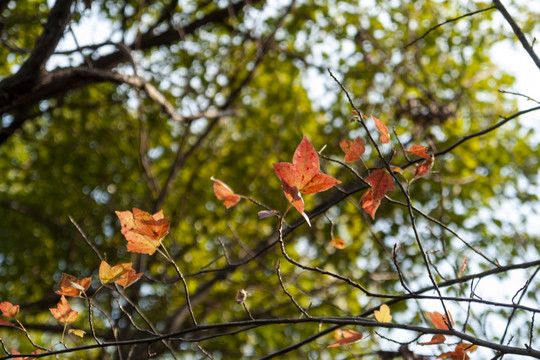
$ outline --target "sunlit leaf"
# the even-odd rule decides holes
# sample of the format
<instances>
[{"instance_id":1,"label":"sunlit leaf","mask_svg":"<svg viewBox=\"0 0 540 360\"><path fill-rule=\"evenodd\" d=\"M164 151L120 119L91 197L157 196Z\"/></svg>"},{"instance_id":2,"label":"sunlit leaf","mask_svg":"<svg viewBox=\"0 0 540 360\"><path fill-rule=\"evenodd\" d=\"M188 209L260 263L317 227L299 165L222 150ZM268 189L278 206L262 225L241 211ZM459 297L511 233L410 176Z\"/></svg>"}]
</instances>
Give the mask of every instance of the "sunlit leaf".
<instances>
[{"instance_id":1,"label":"sunlit leaf","mask_svg":"<svg viewBox=\"0 0 540 360\"><path fill-rule=\"evenodd\" d=\"M274 170L278 178L280 179L285 196L289 201L306 220L306 222L310 225L309 219L304 211L304 202L301 194L312 194L326 190L341 182L340 181L328 175L320 173L320 164L318 155L314 148L305 135L304 138L298 146L293 156L293 163L282 162L273 164Z\"/></svg>"},{"instance_id":2,"label":"sunlit leaf","mask_svg":"<svg viewBox=\"0 0 540 360\"><path fill-rule=\"evenodd\" d=\"M339 238L333 238L329 243L329 245L333 246L338 249L343 249L347 247L347 246L344 239Z\"/></svg>"},{"instance_id":3,"label":"sunlit leaf","mask_svg":"<svg viewBox=\"0 0 540 360\"><path fill-rule=\"evenodd\" d=\"M390 142L390 138L388 130L385 124L380 120L372 115L371 116L372 119L375 123L376 127L379 131L380 135L379 141L384 144L385 144Z\"/></svg>"},{"instance_id":4,"label":"sunlit leaf","mask_svg":"<svg viewBox=\"0 0 540 360\"><path fill-rule=\"evenodd\" d=\"M341 141L339 145L340 145L341 149L345 152L345 159L344 157L345 162L353 162L357 161L361 159L361 155L365 152L365 144L363 140L358 136L354 141L345 140Z\"/></svg>"},{"instance_id":5,"label":"sunlit leaf","mask_svg":"<svg viewBox=\"0 0 540 360\"><path fill-rule=\"evenodd\" d=\"M432 155L429 159L425 160L416 166L415 171L413 177L410 182L412 182L411 183L417 179L427 175L432 168L434 163L434 158Z\"/></svg>"},{"instance_id":6,"label":"sunlit leaf","mask_svg":"<svg viewBox=\"0 0 540 360\"><path fill-rule=\"evenodd\" d=\"M392 320L392 316L390 314L390 309L387 304L383 304L378 311L376 310L374 311L374 315L377 321L385 323L385 322L389 322Z\"/></svg>"},{"instance_id":7,"label":"sunlit leaf","mask_svg":"<svg viewBox=\"0 0 540 360\"><path fill-rule=\"evenodd\" d=\"M469 360L470 358L467 353L471 353L475 351L476 351L477 347L476 345L464 343L460 343L456 345L455 350L451 352L446 352L436 357L439 358L448 358L454 360Z\"/></svg>"},{"instance_id":8,"label":"sunlit leaf","mask_svg":"<svg viewBox=\"0 0 540 360\"><path fill-rule=\"evenodd\" d=\"M442 314L438 312L427 312L428 315L435 328L440 329L447 330L452 328L447 325L449 324L454 325L454 323L451 315L449 311L448 313L449 317L449 322L445 315Z\"/></svg>"},{"instance_id":9,"label":"sunlit leaf","mask_svg":"<svg viewBox=\"0 0 540 360\"><path fill-rule=\"evenodd\" d=\"M223 204L227 209L237 204L241 199L241 197L233 192L233 190L223 182L211 176L211 180L214 181L213 189L216 196L219 200L223 200Z\"/></svg>"},{"instance_id":10,"label":"sunlit leaf","mask_svg":"<svg viewBox=\"0 0 540 360\"><path fill-rule=\"evenodd\" d=\"M76 320L78 313L77 311L71 309L69 304L64 295L63 294L60 301L57 305L57 308L51 308L49 309L53 316L59 321L65 323L70 323Z\"/></svg>"},{"instance_id":11,"label":"sunlit leaf","mask_svg":"<svg viewBox=\"0 0 540 360\"><path fill-rule=\"evenodd\" d=\"M69 274L63 273L61 278L59 282L60 290L56 291L57 294L61 295L79 297L81 296L82 292L87 291L91 284L91 277L87 277L79 280L74 276Z\"/></svg>"},{"instance_id":12,"label":"sunlit leaf","mask_svg":"<svg viewBox=\"0 0 540 360\"><path fill-rule=\"evenodd\" d=\"M18 314L20 307L19 305L14 305L7 301L3 301L5 302L0 303L0 312L1 310L3 316L9 317L13 317L14 318Z\"/></svg>"},{"instance_id":13,"label":"sunlit leaf","mask_svg":"<svg viewBox=\"0 0 540 360\"><path fill-rule=\"evenodd\" d=\"M335 338L341 340L339 340L328 346L329 347L337 347L353 343L358 341L362 339L363 335L355 331L351 330L345 330L337 329L334 334Z\"/></svg>"},{"instance_id":14,"label":"sunlit leaf","mask_svg":"<svg viewBox=\"0 0 540 360\"><path fill-rule=\"evenodd\" d=\"M161 243L164 237L168 234L170 226L169 221L169 217L165 218L162 210L153 215L133 207L133 212L127 211L115 211L120 220L122 225L122 232L128 242L127 250L131 252L153 255Z\"/></svg>"},{"instance_id":15,"label":"sunlit leaf","mask_svg":"<svg viewBox=\"0 0 540 360\"><path fill-rule=\"evenodd\" d=\"M380 204L386 193L386 192L394 190L393 177L384 169L377 169L370 174L365 180L372 186L363 195L360 201L362 203L362 207L374 220L375 214Z\"/></svg>"},{"instance_id":16,"label":"sunlit leaf","mask_svg":"<svg viewBox=\"0 0 540 360\"><path fill-rule=\"evenodd\" d=\"M106 261L102 261L99 268L99 277L102 283L105 284L109 283L114 282L123 278L128 272L132 270L132 263L125 263L116 265L111 267Z\"/></svg>"},{"instance_id":17,"label":"sunlit leaf","mask_svg":"<svg viewBox=\"0 0 540 360\"><path fill-rule=\"evenodd\" d=\"M81 338L83 338L86 333L84 330L76 329L71 329L67 332L70 334L72 334Z\"/></svg>"},{"instance_id":18,"label":"sunlit leaf","mask_svg":"<svg viewBox=\"0 0 540 360\"><path fill-rule=\"evenodd\" d=\"M405 150L407 153L415 155L422 157L426 159L430 159L430 155L428 153L427 155L428 148L425 146L417 145L413 145L408 149L410 150Z\"/></svg>"},{"instance_id":19,"label":"sunlit leaf","mask_svg":"<svg viewBox=\"0 0 540 360\"><path fill-rule=\"evenodd\" d=\"M418 342L419 345L433 345L440 344L444 343L446 339L444 335L440 334L435 334L429 342Z\"/></svg>"}]
</instances>

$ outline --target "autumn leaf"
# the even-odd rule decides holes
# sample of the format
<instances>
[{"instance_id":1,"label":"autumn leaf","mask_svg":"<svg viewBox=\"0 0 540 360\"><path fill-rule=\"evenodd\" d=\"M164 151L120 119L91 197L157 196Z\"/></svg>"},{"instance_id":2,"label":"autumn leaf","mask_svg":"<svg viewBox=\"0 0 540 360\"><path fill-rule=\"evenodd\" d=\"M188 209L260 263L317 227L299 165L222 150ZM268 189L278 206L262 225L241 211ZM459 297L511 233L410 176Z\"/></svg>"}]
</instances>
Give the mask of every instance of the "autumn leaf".
<instances>
[{"instance_id":1,"label":"autumn leaf","mask_svg":"<svg viewBox=\"0 0 540 360\"><path fill-rule=\"evenodd\" d=\"M466 269L468 261L468 259L469 258L465 257L463 262L461 266L459 271L458 278L461 278Z\"/></svg>"},{"instance_id":2,"label":"autumn leaf","mask_svg":"<svg viewBox=\"0 0 540 360\"><path fill-rule=\"evenodd\" d=\"M224 201L223 204L227 209L237 204L241 199L241 197L233 192L231 188L230 188L223 182L211 176L211 180L214 181L214 187L213 185L214 192L217 198Z\"/></svg>"},{"instance_id":3,"label":"autumn leaf","mask_svg":"<svg viewBox=\"0 0 540 360\"><path fill-rule=\"evenodd\" d=\"M469 360L470 358L467 353L469 352L470 353L476 351L477 347L476 345L464 343L460 343L456 345L455 350L451 352L446 352L436 357L439 358L449 358L453 360Z\"/></svg>"},{"instance_id":4,"label":"autumn leaf","mask_svg":"<svg viewBox=\"0 0 540 360\"><path fill-rule=\"evenodd\" d=\"M358 136L354 141L345 140L341 141L339 145L340 145L341 149L345 152L345 159L344 157L345 162L354 162L360 160L361 156L365 151L365 144L363 140Z\"/></svg>"},{"instance_id":5,"label":"autumn leaf","mask_svg":"<svg viewBox=\"0 0 540 360\"><path fill-rule=\"evenodd\" d=\"M353 343L362 339L363 335L355 331L351 330L345 330L337 329L334 333L335 339L340 339L327 347L337 347Z\"/></svg>"},{"instance_id":6,"label":"autumn leaf","mask_svg":"<svg viewBox=\"0 0 540 360\"><path fill-rule=\"evenodd\" d=\"M309 218L304 211L304 202L301 194L312 194L327 190L335 185L340 183L340 181L326 174L320 173L320 165L318 155L314 148L305 135L303 139L295 151L292 164L284 162L273 164L276 175L280 179L285 196L289 201L300 213L305 218L307 223L311 226Z\"/></svg>"},{"instance_id":7,"label":"autumn leaf","mask_svg":"<svg viewBox=\"0 0 540 360\"><path fill-rule=\"evenodd\" d=\"M74 276L69 274L63 273L61 278L59 282L60 290L56 291L57 294L62 295L69 296L80 297L82 292L88 290L91 284L91 277L87 277L79 280Z\"/></svg>"},{"instance_id":8,"label":"autumn leaf","mask_svg":"<svg viewBox=\"0 0 540 360\"><path fill-rule=\"evenodd\" d=\"M444 315L438 312L427 312L428 315L435 328L440 329L446 330L450 330L452 328L447 325L449 324L454 325L454 323L451 315L449 311L448 313L450 321L449 323L447 320L446 315Z\"/></svg>"},{"instance_id":9,"label":"autumn leaf","mask_svg":"<svg viewBox=\"0 0 540 360\"><path fill-rule=\"evenodd\" d=\"M386 193L386 192L394 190L393 178L390 174L383 169L377 169L370 174L365 180L372 186L363 195L360 201L362 203L362 207L374 220L375 214L380 204Z\"/></svg>"},{"instance_id":10,"label":"autumn leaf","mask_svg":"<svg viewBox=\"0 0 540 360\"><path fill-rule=\"evenodd\" d=\"M413 145L408 149L410 150L404 150L409 154L417 155L426 159L430 159L430 155L428 153L427 155L428 148L425 146L417 145Z\"/></svg>"},{"instance_id":11,"label":"autumn leaf","mask_svg":"<svg viewBox=\"0 0 540 360\"><path fill-rule=\"evenodd\" d=\"M371 116L372 120L374 121L377 128L380 134L380 136L379 141L384 144L389 143L390 139L389 133L387 128L385 124L380 120L372 115Z\"/></svg>"},{"instance_id":12,"label":"autumn leaf","mask_svg":"<svg viewBox=\"0 0 540 360\"><path fill-rule=\"evenodd\" d=\"M390 309L387 304L383 304L378 311L376 310L374 311L374 315L377 321L382 322L382 323L389 322L392 320L392 316L390 314Z\"/></svg>"},{"instance_id":13,"label":"autumn leaf","mask_svg":"<svg viewBox=\"0 0 540 360\"><path fill-rule=\"evenodd\" d=\"M343 249L347 247L347 246L344 239L339 238L333 238L329 243L329 245L333 246L338 249Z\"/></svg>"},{"instance_id":14,"label":"autumn leaf","mask_svg":"<svg viewBox=\"0 0 540 360\"><path fill-rule=\"evenodd\" d=\"M76 329L69 329L68 333L71 334L72 334L81 338L83 338L86 333L84 330Z\"/></svg>"},{"instance_id":15,"label":"autumn leaf","mask_svg":"<svg viewBox=\"0 0 540 360\"><path fill-rule=\"evenodd\" d=\"M127 211L115 211L120 220L122 227L122 233L128 242L127 250L131 252L147 254L152 255L161 244L164 237L168 234L170 226L168 217L165 218L162 210L153 215L133 207L133 212Z\"/></svg>"},{"instance_id":16,"label":"autumn leaf","mask_svg":"<svg viewBox=\"0 0 540 360\"><path fill-rule=\"evenodd\" d=\"M143 273L137 273L133 268L126 273L125 272L124 276L119 279L115 281L115 283L125 288L126 288L132 284L139 280Z\"/></svg>"},{"instance_id":17,"label":"autumn leaf","mask_svg":"<svg viewBox=\"0 0 540 360\"><path fill-rule=\"evenodd\" d=\"M99 270L99 277L102 283L105 284L109 283L114 282L123 278L132 268L132 263L125 263L116 265L111 267L107 262L103 260L100 265Z\"/></svg>"},{"instance_id":18,"label":"autumn leaf","mask_svg":"<svg viewBox=\"0 0 540 360\"><path fill-rule=\"evenodd\" d=\"M3 301L5 302L0 303L0 312L1 310L3 316L15 318L19 311L20 307L19 305L14 305L7 301Z\"/></svg>"},{"instance_id":19,"label":"autumn leaf","mask_svg":"<svg viewBox=\"0 0 540 360\"><path fill-rule=\"evenodd\" d=\"M434 162L434 158L432 155L429 159L425 160L416 166L415 171L413 177L410 182L412 183L413 181L426 175L430 171L433 166Z\"/></svg>"},{"instance_id":20,"label":"autumn leaf","mask_svg":"<svg viewBox=\"0 0 540 360\"><path fill-rule=\"evenodd\" d=\"M20 360L35 359L35 357L14 357L11 359L16 360ZM11 354L14 355L19 355L20 353L20 352L14 349L11 349ZM34 351L30 354L36 354L36 355L41 353L42 351L39 349L38 349Z\"/></svg>"},{"instance_id":21,"label":"autumn leaf","mask_svg":"<svg viewBox=\"0 0 540 360\"><path fill-rule=\"evenodd\" d=\"M59 321L65 323L69 323L74 322L79 312L72 310L69 304L64 295L63 294L60 301L57 305L57 308L50 308L50 311L55 318Z\"/></svg>"},{"instance_id":22,"label":"autumn leaf","mask_svg":"<svg viewBox=\"0 0 540 360\"><path fill-rule=\"evenodd\" d=\"M440 334L435 334L429 342L418 342L419 345L433 345L440 344L444 343L446 339L444 335Z\"/></svg>"}]
</instances>

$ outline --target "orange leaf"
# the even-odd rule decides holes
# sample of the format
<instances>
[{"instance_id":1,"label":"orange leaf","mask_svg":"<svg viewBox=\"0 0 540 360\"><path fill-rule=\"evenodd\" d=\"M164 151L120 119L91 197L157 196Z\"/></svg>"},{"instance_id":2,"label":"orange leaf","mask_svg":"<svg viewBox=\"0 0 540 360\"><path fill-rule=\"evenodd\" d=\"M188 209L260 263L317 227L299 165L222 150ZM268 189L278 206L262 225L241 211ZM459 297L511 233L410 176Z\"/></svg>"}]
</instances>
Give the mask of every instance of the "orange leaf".
<instances>
[{"instance_id":1,"label":"orange leaf","mask_svg":"<svg viewBox=\"0 0 540 360\"><path fill-rule=\"evenodd\" d=\"M451 315L449 311L448 313L450 321L449 323L447 320L446 315L444 315L438 312L427 312L428 315L435 328L440 329L447 330L452 329L447 325L451 324L453 327L454 323Z\"/></svg>"},{"instance_id":2,"label":"orange leaf","mask_svg":"<svg viewBox=\"0 0 540 360\"><path fill-rule=\"evenodd\" d=\"M459 271L458 278L461 278L466 268L468 262L468 258L466 257L465 257L463 262L461 266Z\"/></svg>"},{"instance_id":3,"label":"orange leaf","mask_svg":"<svg viewBox=\"0 0 540 360\"><path fill-rule=\"evenodd\" d=\"M224 200L223 204L227 209L237 204L241 199L241 197L233 192L231 188L230 188L223 182L211 176L211 180L215 182L213 187L216 197L220 200Z\"/></svg>"},{"instance_id":4,"label":"orange leaf","mask_svg":"<svg viewBox=\"0 0 540 360\"><path fill-rule=\"evenodd\" d=\"M7 301L3 301L5 302L0 303L0 311L2 311L2 315L8 317L12 317L14 318L18 314L20 307L19 305L14 305Z\"/></svg>"},{"instance_id":5,"label":"orange leaf","mask_svg":"<svg viewBox=\"0 0 540 360\"><path fill-rule=\"evenodd\" d=\"M351 330L345 330L337 329L334 334L335 338L340 340L328 346L329 347L338 347L344 345L353 343L362 339L363 335L355 331Z\"/></svg>"},{"instance_id":6,"label":"orange leaf","mask_svg":"<svg viewBox=\"0 0 540 360\"><path fill-rule=\"evenodd\" d=\"M377 128L380 133L380 136L379 141L384 144L389 143L390 139L388 130L386 126L383 122L372 115L371 116L371 117L375 123L375 124Z\"/></svg>"},{"instance_id":7,"label":"orange leaf","mask_svg":"<svg viewBox=\"0 0 540 360\"><path fill-rule=\"evenodd\" d=\"M333 246L338 249L343 249L347 247L347 246L344 240L340 238L335 238L330 241L329 245Z\"/></svg>"},{"instance_id":8,"label":"orange leaf","mask_svg":"<svg viewBox=\"0 0 540 360\"><path fill-rule=\"evenodd\" d=\"M403 174L404 170L401 168L396 166L392 166L391 164L390 168L391 166L392 171L398 173Z\"/></svg>"},{"instance_id":9,"label":"orange leaf","mask_svg":"<svg viewBox=\"0 0 540 360\"><path fill-rule=\"evenodd\" d=\"M365 180L371 185L371 188L366 191L361 198L362 208L374 219L376 212L380 204L386 193L386 192L394 190L393 177L387 172L383 169L377 169L370 174Z\"/></svg>"},{"instance_id":10,"label":"orange leaf","mask_svg":"<svg viewBox=\"0 0 540 360\"><path fill-rule=\"evenodd\" d=\"M469 360L470 358L467 353L468 352L472 352L476 351L477 347L476 345L464 343L459 343L458 345L457 343L455 350L452 352L443 353L436 358L449 358L453 360Z\"/></svg>"},{"instance_id":11,"label":"orange leaf","mask_svg":"<svg viewBox=\"0 0 540 360\"><path fill-rule=\"evenodd\" d=\"M433 166L434 162L434 158L432 155L429 159L425 160L416 166L416 167L413 178L412 177L411 182L426 175L431 169Z\"/></svg>"},{"instance_id":12,"label":"orange leaf","mask_svg":"<svg viewBox=\"0 0 540 360\"><path fill-rule=\"evenodd\" d=\"M14 357L11 359L16 360L20 360L35 359L35 357ZM11 352L13 356L14 355L19 355L20 353L20 352L12 348ZM41 353L42 351L39 349L38 349L31 353L32 354L36 354L36 355Z\"/></svg>"},{"instance_id":13,"label":"orange leaf","mask_svg":"<svg viewBox=\"0 0 540 360\"><path fill-rule=\"evenodd\" d=\"M59 282L60 290L55 292L60 295L71 296L75 296L80 297L82 292L88 290L91 284L91 277L87 277L80 280L78 280L75 276L63 273L60 281Z\"/></svg>"},{"instance_id":14,"label":"orange leaf","mask_svg":"<svg viewBox=\"0 0 540 360\"><path fill-rule=\"evenodd\" d=\"M125 263L116 265L112 267L105 261L102 261L99 268L99 277L103 284L112 283L110 282L115 282L124 278L127 273L132 270L132 263Z\"/></svg>"},{"instance_id":15,"label":"orange leaf","mask_svg":"<svg viewBox=\"0 0 540 360\"><path fill-rule=\"evenodd\" d=\"M444 343L446 339L444 335L440 334L435 334L429 342L420 342L417 344L422 345L431 345L440 344Z\"/></svg>"},{"instance_id":16,"label":"orange leaf","mask_svg":"<svg viewBox=\"0 0 540 360\"><path fill-rule=\"evenodd\" d=\"M412 145L409 150L405 150L407 153L416 155L422 157L426 159L430 159L430 155L428 154L427 153L428 148L424 146L418 145Z\"/></svg>"},{"instance_id":17,"label":"orange leaf","mask_svg":"<svg viewBox=\"0 0 540 360\"><path fill-rule=\"evenodd\" d=\"M72 310L69 304L64 295L63 294L60 301L57 305L57 308L50 308L50 311L55 318L59 321L65 323L69 323L74 322L79 312Z\"/></svg>"},{"instance_id":18,"label":"orange leaf","mask_svg":"<svg viewBox=\"0 0 540 360\"><path fill-rule=\"evenodd\" d=\"M326 174L320 173L320 164L317 152L305 136L298 146L293 156L293 163L282 162L273 164L274 170L281 182L284 193L289 202L299 211L306 220L309 225L309 219L304 211L304 202L301 194L312 194L326 190L341 182L340 181Z\"/></svg>"},{"instance_id":19,"label":"orange leaf","mask_svg":"<svg viewBox=\"0 0 540 360\"><path fill-rule=\"evenodd\" d=\"M134 269L131 269L121 278L115 281L116 283L117 284L125 288L126 288L135 282L139 280L139 278L144 274L140 273L137 274Z\"/></svg>"},{"instance_id":20,"label":"orange leaf","mask_svg":"<svg viewBox=\"0 0 540 360\"><path fill-rule=\"evenodd\" d=\"M170 226L169 222L169 218L164 218L162 210L153 215L133 207L133 212L127 211L115 211L120 220L122 225L122 232L128 242L127 250L131 252L147 254L152 255L161 244L164 237L168 234Z\"/></svg>"},{"instance_id":21,"label":"orange leaf","mask_svg":"<svg viewBox=\"0 0 540 360\"><path fill-rule=\"evenodd\" d=\"M345 162L354 162L360 160L361 156L365 151L365 144L363 140L358 136L354 141L343 140L339 144L341 148L346 154L344 158Z\"/></svg>"}]
</instances>

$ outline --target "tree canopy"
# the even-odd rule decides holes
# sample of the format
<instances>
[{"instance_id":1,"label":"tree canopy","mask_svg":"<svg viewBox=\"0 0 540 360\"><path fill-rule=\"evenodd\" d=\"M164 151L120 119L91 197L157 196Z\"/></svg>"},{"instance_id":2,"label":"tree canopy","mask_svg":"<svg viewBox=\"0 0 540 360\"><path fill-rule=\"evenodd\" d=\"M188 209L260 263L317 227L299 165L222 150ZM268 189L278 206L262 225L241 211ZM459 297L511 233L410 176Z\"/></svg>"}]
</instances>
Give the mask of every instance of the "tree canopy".
<instances>
[{"instance_id":1,"label":"tree canopy","mask_svg":"<svg viewBox=\"0 0 540 360\"><path fill-rule=\"evenodd\" d=\"M20 305L19 324L10 316L0 318L1 359L35 351L66 351L69 357L100 359L194 358L321 358L426 359L450 352L449 358L510 358L524 356L539 358L538 279L540 241L528 218L538 213L538 134L519 123L519 115L540 109L533 96L512 88L514 78L495 66L491 51L494 44L511 39L540 68L532 39L538 31L538 10L510 2L350 0L294 1L86 0L0 1L0 174L0 300ZM67 298L79 315L69 327L86 331L84 338L67 332L48 309L67 309L59 294L64 274L93 279L88 289L79 284L69 289L85 299ZM159 239L152 255L128 251L129 231L133 237ZM454 345L417 345L431 340L431 334L455 335ZM317 173L341 182L308 188ZM126 289L114 282L136 274L144 274ZM346 162L344 149L362 152L360 161ZM104 259L108 265L133 263L107 272L106 282L101 271ZM531 108L518 108L517 96L529 96ZM479 346L468 356L463 342ZM328 347L342 336L344 347ZM320 173L309 166L320 161Z\"/></svg>"}]
</instances>

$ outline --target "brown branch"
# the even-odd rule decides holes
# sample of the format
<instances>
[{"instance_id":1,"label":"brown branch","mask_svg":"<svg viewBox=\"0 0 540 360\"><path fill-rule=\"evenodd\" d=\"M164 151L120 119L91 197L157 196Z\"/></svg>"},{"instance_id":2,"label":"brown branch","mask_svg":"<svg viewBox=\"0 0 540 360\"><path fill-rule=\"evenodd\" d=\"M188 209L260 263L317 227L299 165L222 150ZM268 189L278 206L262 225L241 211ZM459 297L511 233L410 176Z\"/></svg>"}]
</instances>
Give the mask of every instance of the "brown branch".
<instances>
[{"instance_id":1,"label":"brown branch","mask_svg":"<svg viewBox=\"0 0 540 360\"><path fill-rule=\"evenodd\" d=\"M520 28L509 13L500 0L493 0L493 2L498 11L502 14L505 19L510 25L515 35L517 36L523 47L527 52L538 68L540 69L540 59L534 51Z\"/></svg>"}]
</instances>

